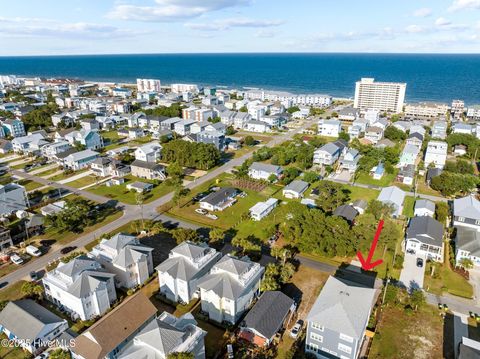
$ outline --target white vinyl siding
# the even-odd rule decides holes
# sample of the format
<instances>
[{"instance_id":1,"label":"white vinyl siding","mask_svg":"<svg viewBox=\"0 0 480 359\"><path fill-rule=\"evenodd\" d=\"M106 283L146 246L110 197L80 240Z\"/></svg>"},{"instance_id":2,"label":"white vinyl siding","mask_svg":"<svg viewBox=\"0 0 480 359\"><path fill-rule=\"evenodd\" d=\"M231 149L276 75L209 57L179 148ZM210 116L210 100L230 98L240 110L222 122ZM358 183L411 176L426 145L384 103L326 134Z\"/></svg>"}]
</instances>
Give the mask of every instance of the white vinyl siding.
<instances>
[{"instance_id":1,"label":"white vinyl siding","mask_svg":"<svg viewBox=\"0 0 480 359\"><path fill-rule=\"evenodd\" d=\"M348 354L351 354L352 350L352 348L343 344L339 343L338 346L338 348L339 350L344 352Z\"/></svg>"}]
</instances>

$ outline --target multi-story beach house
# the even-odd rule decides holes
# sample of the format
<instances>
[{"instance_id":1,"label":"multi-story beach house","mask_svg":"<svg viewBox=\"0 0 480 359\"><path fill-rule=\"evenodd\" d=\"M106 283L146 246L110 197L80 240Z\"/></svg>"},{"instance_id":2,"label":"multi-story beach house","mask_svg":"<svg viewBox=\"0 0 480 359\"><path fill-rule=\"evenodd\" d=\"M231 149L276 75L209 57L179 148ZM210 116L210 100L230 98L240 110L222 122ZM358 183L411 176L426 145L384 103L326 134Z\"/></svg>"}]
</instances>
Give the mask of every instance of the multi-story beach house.
<instances>
[{"instance_id":1,"label":"multi-story beach house","mask_svg":"<svg viewBox=\"0 0 480 359\"><path fill-rule=\"evenodd\" d=\"M104 266L107 271L115 274L115 283L117 287L132 288L141 285L146 282L153 272L152 248L141 244L139 240L134 236L118 233L110 239L102 239L100 243L94 247L88 255Z\"/></svg>"},{"instance_id":2,"label":"multi-story beach house","mask_svg":"<svg viewBox=\"0 0 480 359\"><path fill-rule=\"evenodd\" d=\"M259 294L260 282L263 276L264 268L259 264L250 260L248 257L237 258L229 255L226 255L212 267L209 274L202 277L198 283L198 288L200 289L201 305L202 312L206 313L210 319L220 323L224 322L235 324L242 315L249 307L253 301Z\"/></svg>"},{"instance_id":3,"label":"multi-story beach house","mask_svg":"<svg viewBox=\"0 0 480 359\"><path fill-rule=\"evenodd\" d=\"M156 267L158 273L160 292L170 300L177 302L188 303L194 298L199 297L199 292L197 287L197 283L201 277L205 275L221 257L221 254L214 249L209 247L205 244L199 244L188 242L183 242L171 250L169 258Z\"/></svg>"},{"instance_id":4,"label":"multi-story beach house","mask_svg":"<svg viewBox=\"0 0 480 359\"><path fill-rule=\"evenodd\" d=\"M94 260L83 255L73 259L67 263L60 262L56 269L47 272L45 276L42 280L46 297L59 307L68 312L74 317L86 320L99 316L105 313L116 299L116 295L114 281L115 274L105 271L101 264Z\"/></svg>"}]
</instances>

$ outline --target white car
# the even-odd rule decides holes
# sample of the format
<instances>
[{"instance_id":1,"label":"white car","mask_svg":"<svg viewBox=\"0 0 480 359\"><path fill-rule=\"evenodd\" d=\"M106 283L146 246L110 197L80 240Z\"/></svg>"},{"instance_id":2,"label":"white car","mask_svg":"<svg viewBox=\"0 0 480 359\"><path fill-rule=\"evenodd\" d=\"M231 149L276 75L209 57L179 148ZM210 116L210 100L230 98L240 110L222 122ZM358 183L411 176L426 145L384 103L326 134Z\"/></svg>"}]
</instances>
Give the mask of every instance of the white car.
<instances>
[{"instance_id":1,"label":"white car","mask_svg":"<svg viewBox=\"0 0 480 359\"><path fill-rule=\"evenodd\" d=\"M195 212L202 215L207 215L208 212L204 209L198 208L199 209L195 209Z\"/></svg>"},{"instance_id":2,"label":"white car","mask_svg":"<svg viewBox=\"0 0 480 359\"><path fill-rule=\"evenodd\" d=\"M303 321L302 320L298 320L291 330L290 333L290 337L296 339L301 331L303 325Z\"/></svg>"},{"instance_id":3,"label":"white car","mask_svg":"<svg viewBox=\"0 0 480 359\"><path fill-rule=\"evenodd\" d=\"M23 264L24 261L23 260L18 254L14 254L10 256L10 259L14 264L19 265Z\"/></svg>"},{"instance_id":4,"label":"white car","mask_svg":"<svg viewBox=\"0 0 480 359\"><path fill-rule=\"evenodd\" d=\"M213 214L206 214L206 217L211 219L213 220L217 220L218 218L219 217Z\"/></svg>"}]
</instances>

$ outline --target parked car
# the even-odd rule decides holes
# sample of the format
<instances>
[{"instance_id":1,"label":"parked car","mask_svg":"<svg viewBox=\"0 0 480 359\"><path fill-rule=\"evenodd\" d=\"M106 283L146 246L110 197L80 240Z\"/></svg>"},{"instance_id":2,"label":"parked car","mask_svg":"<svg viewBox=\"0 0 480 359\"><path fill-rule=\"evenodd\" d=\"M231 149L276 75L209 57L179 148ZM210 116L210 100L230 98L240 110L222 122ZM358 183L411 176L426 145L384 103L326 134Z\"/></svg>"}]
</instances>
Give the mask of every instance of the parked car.
<instances>
[{"instance_id":1,"label":"parked car","mask_svg":"<svg viewBox=\"0 0 480 359\"><path fill-rule=\"evenodd\" d=\"M303 320L298 320L290 331L290 337L293 337L291 338L296 339L301 331L303 324Z\"/></svg>"},{"instance_id":2,"label":"parked car","mask_svg":"<svg viewBox=\"0 0 480 359\"><path fill-rule=\"evenodd\" d=\"M36 247L32 245L28 245L26 248L26 252L31 255L37 257L42 255L41 251Z\"/></svg>"},{"instance_id":3,"label":"parked car","mask_svg":"<svg viewBox=\"0 0 480 359\"><path fill-rule=\"evenodd\" d=\"M233 359L234 357L233 348L232 344L227 344L227 358L229 359Z\"/></svg>"},{"instance_id":4,"label":"parked car","mask_svg":"<svg viewBox=\"0 0 480 359\"><path fill-rule=\"evenodd\" d=\"M38 275L36 271L31 271L29 275L30 275L30 279L33 281L39 280L38 279Z\"/></svg>"},{"instance_id":5,"label":"parked car","mask_svg":"<svg viewBox=\"0 0 480 359\"><path fill-rule=\"evenodd\" d=\"M208 213L205 209L197 208L199 209L195 209L195 212L202 215L207 215Z\"/></svg>"},{"instance_id":6,"label":"parked car","mask_svg":"<svg viewBox=\"0 0 480 359\"><path fill-rule=\"evenodd\" d=\"M9 282L5 281L1 283L0 284L0 288L2 288L8 285L8 283Z\"/></svg>"},{"instance_id":7,"label":"parked car","mask_svg":"<svg viewBox=\"0 0 480 359\"><path fill-rule=\"evenodd\" d=\"M19 265L23 264L24 262L22 258L17 254L12 254L10 257L10 259L14 264Z\"/></svg>"},{"instance_id":8,"label":"parked car","mask_svg":"<svg viewBox=\"0 0 480 359\"><path fill-rule=\"evenodd\" d=\"M67 246L69 247L65 247L61 249L60 253L62 254L66 254L76 249L78 247L74 246Z\"/></svg>"},{"instance_id":9,"label":"parked car","mask_svg":"<svg viewBox=\"0 0 480 359\"><path fill-rule=\"evenodd\" d=\"M419 268L423 267L423 259L421 258L417 258L416 264L418 268L419 266Z\"/></svg>"},{"instance_id":10,"label":"parked car","mask_svg":"<svg viewBox=\"0 0 480 359\"><path fill-rule=\"evenodd\" d=\"M50 355L48 352L43 352L45 353L42 353L35 357L34 359L48 359Z\"/></svg>"},{"instance_id":11,"label":"parked car","mask_svg":"<svg viewBox=\"0 0 480 359\"><path fill-rule=\"evenodd\" d=\"M411 254L415 254L415 250L411 249L410 249L406 251L408 252L406 253Z\"/></svg>"},{"instance_id":12,"label":"parked car","mask_svg":"<svg viewBox=\"0 0 480 359\"><path fill-rule=\"evenodd\" d=\"M218 218L219 217L213 214L206 214L206 217L211 219L213 220L217 220Z\"/></svg>"}]
</instances>

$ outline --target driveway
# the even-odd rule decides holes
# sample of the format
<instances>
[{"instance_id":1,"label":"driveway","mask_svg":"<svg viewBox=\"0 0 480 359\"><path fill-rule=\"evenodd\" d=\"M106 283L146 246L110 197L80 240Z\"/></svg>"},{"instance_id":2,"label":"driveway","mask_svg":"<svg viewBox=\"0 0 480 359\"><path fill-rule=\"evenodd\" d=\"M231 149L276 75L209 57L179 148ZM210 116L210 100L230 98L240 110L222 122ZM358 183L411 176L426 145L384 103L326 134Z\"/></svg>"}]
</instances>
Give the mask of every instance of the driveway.
<instances>
[{"instance_id":1,"label":"driveway","mask_svg":"<svg viewBox=\"0 0 480 359\"><path fill-rule=\"evenodd\" d=\"M410 291L416 289L422 289L424 280L424 274L426 262L424 258L424 265L421 267L417 267L416 262L418 256L413 254L405 253L403 268L400 275L400 282Z\"/></svg>"},{"instance_id":2,"label":"driveway","mask_svg":"<svg viewBox=\"0 0 480 359\"><path fill-rule=\"evenodd\" d=\"M474 292L474 299L477 304L480 304L480 268L476 267L469 270L470 279L469 281L473 288Z\"/></svg>"}]
</instances>

